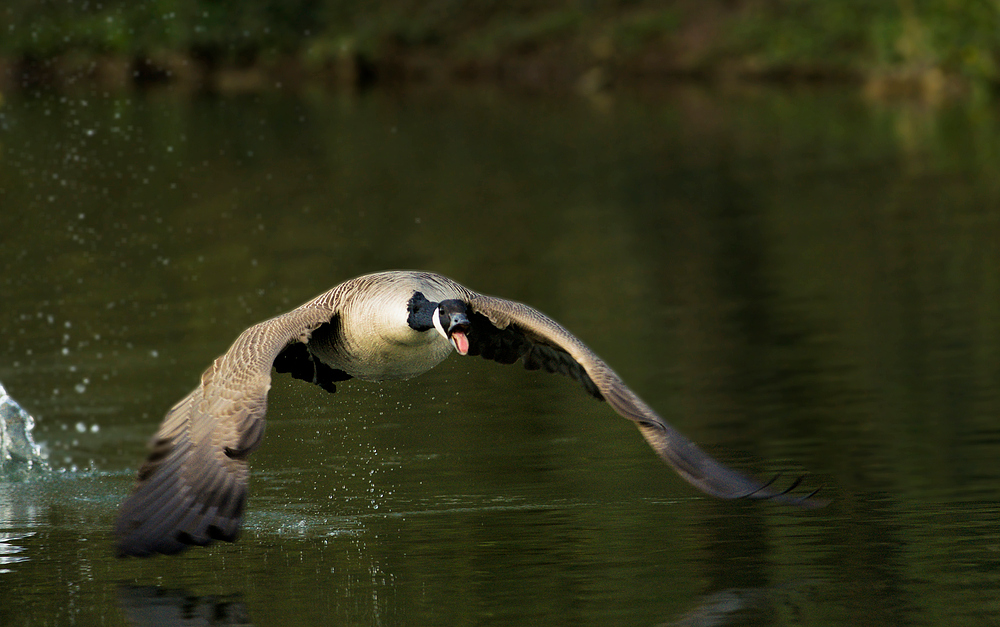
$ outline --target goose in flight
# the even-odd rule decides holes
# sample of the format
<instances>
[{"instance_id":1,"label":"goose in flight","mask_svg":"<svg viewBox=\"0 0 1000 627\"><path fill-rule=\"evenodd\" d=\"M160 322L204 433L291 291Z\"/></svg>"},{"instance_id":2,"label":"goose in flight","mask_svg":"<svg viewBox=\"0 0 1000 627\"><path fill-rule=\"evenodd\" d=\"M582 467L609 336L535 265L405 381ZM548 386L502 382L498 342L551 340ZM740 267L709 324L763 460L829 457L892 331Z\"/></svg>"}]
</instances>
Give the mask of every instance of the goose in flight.
<instances>
[{"instance_id":1,"label":"goose in flight","mask_svg":"<svg viewBox=\"0 0 1000 627\"><path fill-rule=\"evenodd\" d=\"M720 464L673 428L626 386L605 362L557 322L524 304L479 294L439 274L409 271L392 271L361 276L347 281L291 311L250 327L205 371L198 386L170 410L150 443L150 452L121 508L114 528L119 556L174 554L191 545L205 545L215 540L234 541L238 535L248 491L248 456L260 445L265 428L265 413L272 368L334 392L336 383L353 378L374 381L411 378L430 370L454 351L507 364L520 360L527 369L540 369L573 377L589 393L635 423L652 448L686 480L708 494L724 498L765 498L809 506L818 505L812 494L796 497L778 490Z\"/></svg>"}]
</instances>

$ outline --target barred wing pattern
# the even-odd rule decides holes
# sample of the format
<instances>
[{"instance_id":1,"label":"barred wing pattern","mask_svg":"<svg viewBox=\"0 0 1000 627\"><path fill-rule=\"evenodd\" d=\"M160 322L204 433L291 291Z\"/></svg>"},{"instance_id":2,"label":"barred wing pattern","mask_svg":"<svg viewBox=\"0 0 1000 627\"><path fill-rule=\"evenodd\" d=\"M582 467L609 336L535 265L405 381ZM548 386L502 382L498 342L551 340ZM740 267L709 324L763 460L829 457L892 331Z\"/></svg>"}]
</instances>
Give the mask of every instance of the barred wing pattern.
<instances>
[{"instance_id":1,"label":"barred wing pattern","mask_svg":"<svg viewBox=\"0 0 1000 627\"><path fill-rule=\"evenodd\" d=\"M234 541L238 535L248 491L249 477L247 458L259 445L264 434L266 405L272 364L279 353L291 343L308 341L309 333L331 317L330 309L321 302L313 301L300 308L247 329L223 356L217 359L203 375L200 383L192 392L169 411L150 445L151 452L139 471L135 486L121 506L115 527L118 555L146 556L155 553L174 554L191 545L205 545L214 540Z\"/></svg>"},{"instance_id":2,"label":"barred wing pattern","mask_svg":"<svg viewBox=\"0 0 1000 627\"><path fill-rule=\"evenodd\" d=\"M524 304L474 293L468 302L477 315L473 318L469 352L502 363L512 363L520 358L527 369L540 369L569 376L580 382L591 395L606 402L620 415L634 422L651 447L687 481L704 492L722 498L760 498L813 507L822 506L824 502L812 498L816 491L802 497L789 494L798 484L798 480L785 490L779 491L766 484L722 465L671 426L633 392L613 370L581 341L552 319Z\"/></svg>"}]
</instances>

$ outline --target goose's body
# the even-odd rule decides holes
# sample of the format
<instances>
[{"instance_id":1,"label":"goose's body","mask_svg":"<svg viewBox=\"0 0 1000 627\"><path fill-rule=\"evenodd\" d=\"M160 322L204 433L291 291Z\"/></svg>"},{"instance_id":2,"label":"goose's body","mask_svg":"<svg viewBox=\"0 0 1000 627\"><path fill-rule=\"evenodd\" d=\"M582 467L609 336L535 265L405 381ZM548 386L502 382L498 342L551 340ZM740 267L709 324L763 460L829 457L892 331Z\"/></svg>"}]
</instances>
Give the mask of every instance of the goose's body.
<instances>
[{"instance_id":1,"label":"goose's body","mask_svg":"<svg viewBox=\"0 0 1000 627\"><path fill-rule=\"evenodd\" d=\"M371 381L412 378L429 370L445 359L454 350L447 338L440 334L416 330L407 323L410 315L407 305L416 292L421 292L428 301L439 302L456 296L459 286L441 276L406 272L389 272L359 277L346 282L288 314L297 320L303 310L316 310L324 323L334 314L340 321L333 333L321 333L315 338L323 341L307 343L309 352L322 362L344 372L351 377Z\"/></svg>"},{"instance_id":2,"label":"goose's body","mask_svg":"<svg viewBox=\"0 0 1000 627\"><path fill-rule=\"evenodd\" d=\"M475 293L443 276L424 272L394 271L361 276L344 283L289 312L250 327L206 371L197 387L169 411L151 443L151 453L139 471L136 485L122 505L115 528L120 555L174 554L189 545L203 545L215 540L236 540L248 489L247 457L261 442L272 368L318 385L333 393L336 382L354 378L373 381L414 377L434 367L454 351L506 363L522 360L526 368L558 372L578 380L592 396L608 402L619 414L635 422L651 446L689 482L709 494L725 498L771 498L810 505L808 498L791 498L718 463L661 419L590 349L560 325L527 305Z\"/></svg>"}]
</instances>

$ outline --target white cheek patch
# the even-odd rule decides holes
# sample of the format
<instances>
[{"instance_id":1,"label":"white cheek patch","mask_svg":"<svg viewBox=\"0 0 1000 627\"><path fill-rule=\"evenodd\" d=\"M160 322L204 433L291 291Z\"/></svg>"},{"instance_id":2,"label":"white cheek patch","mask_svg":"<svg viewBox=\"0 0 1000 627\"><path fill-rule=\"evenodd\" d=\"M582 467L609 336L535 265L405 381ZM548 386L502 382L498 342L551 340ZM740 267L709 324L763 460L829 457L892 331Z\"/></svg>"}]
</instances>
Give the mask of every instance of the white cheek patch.
<instances>
[{"instance_id":1,"label":"white cheek patch","mask_svg":"<svg viewBox=\"0 0 1000 627\"><path fill-rule=\"evenodd\" d=\"M435 328L445 339L449 339L448 338L447 334L442 325L440 319L440 311L436 307L432 316L432 321Z\"/></svg>"}]
</instances>

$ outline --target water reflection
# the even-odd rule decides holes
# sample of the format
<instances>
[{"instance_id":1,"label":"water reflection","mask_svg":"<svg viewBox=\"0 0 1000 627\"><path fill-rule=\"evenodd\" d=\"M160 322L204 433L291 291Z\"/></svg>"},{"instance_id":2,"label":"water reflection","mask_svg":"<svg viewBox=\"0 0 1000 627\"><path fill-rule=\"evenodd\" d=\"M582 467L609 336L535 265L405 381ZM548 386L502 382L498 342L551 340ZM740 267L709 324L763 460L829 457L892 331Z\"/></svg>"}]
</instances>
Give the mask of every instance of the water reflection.
<instances>
[{"instance_id":1,"label":"water reflection","mask_svg":"<svg viewBox=\"0 0 1000 627\"><path fill-rule=\"evenodd\" d=\"M37 523L37 513L33 503L22 495L15 494L9 485L0 484L0 576L13 572L11 566L29 559L24 553L23 541L35 535L35 532L24 530L28 528L35 527Z\"/></svg>"},{"instance_id":2,"label":"water reflection","mask_svg":"<svg viewBox=\"0 0 1000 627\"><path fill-rule=\"evenodd\" d=\"M120 586L119 599L123 614L134 627L196 627L200 625L253 625L247 605L241 599L241 594L197 596L187 591L156 586ZM752 625L773 623L775 609L773 605L778 592L760 589L729 589L707 595L699 600L699 605L676 620L663 623L659 627L721 627L734 624Z\"/></svg>"},{"instance_id":3,"label":"water reflection","mask_svg":"<svg viewBox=\"0 0 1000 627\"><path fill-rule=\"evenodd\" d=\"M31 493L30 484L22 481L11 481L8 475L0 476L0 576L7 576L14 571L14 566L29 559L23 542L37 533L31 529L38 528L40 520L40 504Z\"/></svg>"},{"instance_id":4,"label":"water reflection","mask_svg":"<svg viewBox=\"0 0 1000 627\"><path fill-rule=\"evenodd\" d=\"M765 624L770 621L764 621L761 616L751 616L752 612L763 614L768 601L767 591L758 589L731 589L720 591L703 597L696 608L686 613L676 621L664 623L659 627L719 627L739 622L739 624Z\"/></svg>"},{"instance_id":5,"label":"water reflection","mask_svg":"<svg viewBox=\"0 0 1000 627\"><path fill-rule=\"evenodd\" d=\"M6 566L27 560L28 557L17 555L24 551L24 547L14 544L16 542L32 536L32 533L0 533L0 574L13 572Z\"/></svg>"},{"instance_id":6,"label":"water reflection","mask_svg":"<svg viewBox=\"0 0 1000 627\"><path fill-rule=\"evenodd\" d=\"M12 572L10 566L29 559L23 554L24 548L20 541L30 537L35 533L27 530L35 526L38 516L36 505L19 484L8 482L5 477L0 477L0 576Z\"/></svg>"},{"instance_id":7,"label":"water reflection","mask_svg":"<svg viewBox=\"0 0 1000 627\"><path fill-rule=\"evenodd\" d=\"M252 625L246 604L240 600L240 595L236 594L222 597L210 596L194 596L186 591L152 586L120 586L119 591L119 601L124 614L134 627L197 627L203 625Z\"/></svg>"}]
</instances>

